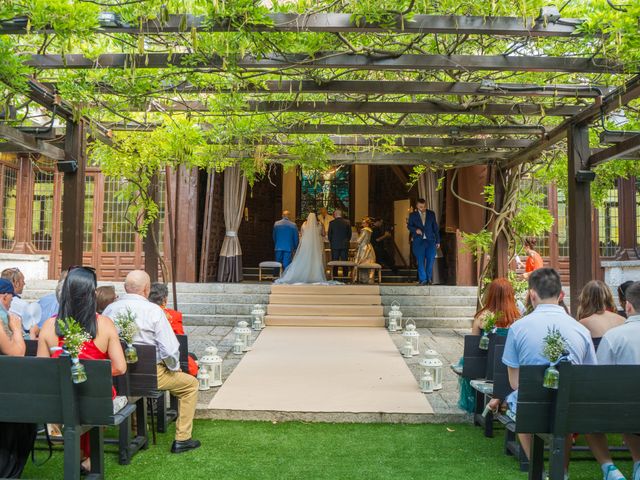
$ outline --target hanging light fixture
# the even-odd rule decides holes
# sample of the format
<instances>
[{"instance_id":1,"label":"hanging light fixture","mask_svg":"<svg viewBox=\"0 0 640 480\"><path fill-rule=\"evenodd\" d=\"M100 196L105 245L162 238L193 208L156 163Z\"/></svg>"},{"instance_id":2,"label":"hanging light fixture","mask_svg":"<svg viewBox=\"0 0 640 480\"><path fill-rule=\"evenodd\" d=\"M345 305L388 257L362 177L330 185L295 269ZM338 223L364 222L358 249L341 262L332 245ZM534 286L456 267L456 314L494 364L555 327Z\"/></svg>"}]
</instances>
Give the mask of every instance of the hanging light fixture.
<instances>
[{"instance_id":1,"label":"hanging light fixture","mask_svg":"<svg viewBox=\"0 0 640 480\"><path fill-rule=\"evenodd\" d=\"M216 387L222 385L222 358L217 355L218 351L217 347L211 346L205 350L205 355L200 359L199 363L206 368L209 374L209 387Z\"/></svg>"},{"instance_id":2,"label":"hanging light fixture","mask_svg":"<svg viewBox=\"0 0 640 480\"><path fill-rule=\"evenodd\" d=\"M388 328L389 332L396 332L402 330L402 317L403 315L400 309L400 305L398 301L394 300L391 304L391 309L388 315L389 318L388 323Z\"/></svg>"},{"instance_id":3,"label":"hanging light fixture","mask_svg":"<svg viewBox=\"0 0 640 480\"><path fill-rule=\"evenodd\" d=\"M411 343L412 349L412 355L419 355L419 340L420 334L417 332L415 323L412 319L408 319L405 325L405 330L402 334L403 338Z\"/></svg>"}]
</instances>

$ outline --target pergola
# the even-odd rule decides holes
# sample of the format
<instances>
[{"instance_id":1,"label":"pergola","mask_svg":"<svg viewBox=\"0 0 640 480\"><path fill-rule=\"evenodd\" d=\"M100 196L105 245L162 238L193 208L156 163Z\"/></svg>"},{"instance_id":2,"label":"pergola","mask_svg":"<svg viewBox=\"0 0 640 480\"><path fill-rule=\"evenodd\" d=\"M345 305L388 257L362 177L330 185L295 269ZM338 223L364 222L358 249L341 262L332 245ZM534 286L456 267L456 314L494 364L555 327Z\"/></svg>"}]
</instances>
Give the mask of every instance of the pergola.
<instances>
[{"instance_id":1,"label":"pergola","mask_svg":"<svg viewBox=\"0 0 640 480\"><path fill-rule=\"evenodd\" d=\"M64 204L77 206L63 211L63 264L77 264L82 258L83 197L88 138L117 146L119 132L147 132L163 127L159 115L190 115L203 130L219 128L211 120L222 115L270 115L271 127L250 144L290 146L297 135L327 136L339 151L330 157L331 162L400 165L460 166L490 164L495 186L495 209L502 208L505 179L518 164L538 161L541 155L566 139L571 270L571 292L578 292L593 276L590 182L594 166L615 158L639 158L640 134L607 134L608 148L590 148L589 126L640 97L640 77L637 70L601 53L580 31L581 19L563 18L556 9L544 7L537 17L407 14L395 14L385 23L370 22L366 16L346 13L263 13L259 20L239 22L235 17L164 12L157 18L126 22L116 13L103 12L90 38L102 39L121 50L89 56L72 49L63 54L46 52L46 47L25 55L21 61L34 72L23 92L17 92L67 123L63 143L30 124L0 125L1 150L36 152L56 160L64 175ZM194 39L217 39L216 35L256 35L268 51L252 52L232 51L224 53L194 46ZM21 38L47 39L56 34L55 26L42 26L34 30L22 16L0 23L0 34L20 42ZM277 49L282 35L326 35L329 45L312 53ZM91 89L91 100L61 96L61 84L68 74ZM164 78L134 98L125 91L133 71L147 78L154 75ZM508 269L507 239L500 237L495 247L498 276L505 276ZM243 103L232 112L215 110L224 96L242 97ZM245 155L239 138L227 138L231 157ZM155 251L147 242L146 261L150 272L157 263ZM403 151L390 153L375 148L385 143ZM558 45L564 54L548 55L549 45ZM269 159L274 162L288 158L286 151ZM124 82L114 81L120 72L127 77ZM11 120L10 108L2 114ZM578 295L571 296L574 309Z\"/></svg>"}]
</instances>

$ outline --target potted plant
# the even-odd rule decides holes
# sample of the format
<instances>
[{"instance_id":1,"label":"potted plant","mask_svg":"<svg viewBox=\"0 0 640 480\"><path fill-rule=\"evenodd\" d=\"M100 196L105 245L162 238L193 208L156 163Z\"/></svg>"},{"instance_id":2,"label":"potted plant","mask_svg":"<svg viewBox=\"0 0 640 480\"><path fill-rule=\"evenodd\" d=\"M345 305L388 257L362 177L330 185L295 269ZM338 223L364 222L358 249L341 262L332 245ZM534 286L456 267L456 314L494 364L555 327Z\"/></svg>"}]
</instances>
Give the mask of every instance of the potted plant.
<instances>
[{"instance_id":1,"label":"potted plant","mask_svg":"<svg viewBox=\"0 0 640 480\"><path fill-rule=\"evenodd\" d=\"M556 367L557 363L567 356L567 348L566 341L559 331L554 327L548 328L548 332L543 341L543 356L549 360L550 365L545 371L543 382L544 387L552 389L558 389L559 385L559 372Z\"/></svg>"},{"instance_id":2,"label":"potted plant","mask_svg":"<svg viewBox=\"0 0 640 480\"><path fill-rule=\"evenodd\" d=\"M64 340L63 346L63 350L71 356L72 362L71 370L73 383L79 384L87 380L87 376L85 368L79 361L79 355L85 343L91 340L91 337L75 319L70 316L65 319L58 319L58 324Z\"/></svg>"},{"instance_id":3,"label":"potted plant","mask_svg":"<svg viewBox=\"0 0 640 480\"><path fill-rule=\"evenodd\" d=\"M118 331L120 337L125 343L127 345L124 351L126 362L130 364L138 362L138 357L136 348L132 345L134 336L138 333L138 327L136 323L136 316L128 307L125 312L122 312L115 316L114 322Z\"/></svg>"}]
</instances>

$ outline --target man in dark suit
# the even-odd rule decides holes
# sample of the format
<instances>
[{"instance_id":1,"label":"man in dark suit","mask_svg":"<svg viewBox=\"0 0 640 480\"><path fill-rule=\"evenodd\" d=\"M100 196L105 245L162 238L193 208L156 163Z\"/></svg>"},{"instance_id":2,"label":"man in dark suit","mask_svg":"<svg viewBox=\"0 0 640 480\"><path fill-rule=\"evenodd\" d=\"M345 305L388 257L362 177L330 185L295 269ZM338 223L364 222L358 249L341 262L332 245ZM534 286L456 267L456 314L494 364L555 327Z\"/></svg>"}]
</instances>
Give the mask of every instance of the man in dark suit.
<instances>
[{"instance_id":1,"label":"man in dark suit","mask_svg":"<svg viewBox=\"0 0 640 480\"><path fill-rule=\"evenodd\" d=\"M275 246L275 260L281 263L284 270L291 263L293 252L297 249L299 240L298 230L296 224L289 220L289 211L284 210L282 219L276 222L275 222L273 230L273 239Z\"/></svg>"},{"instance_id":2,"label":"man in dark suit","mask_svg":"<svg viewBox=\"0 0 640 480\"><path fill-rule=\"evenodd\" d=\"M408 222L408 228L412 237L412 251L416 258L418 271L419 285L425 285L430 284L432 280L432 272L436 254L436 251L440 244L440 235L434 212L426 208L426 203L424 199L418 199L416 206L417 211L411 213Z\"/></svg>"},{"instance_id":3,"label":"man in dark suit","mask_svg":"<svg viewBox=\"0 0 640 480\"><path fill-rule=\"evenodd\" d=\"M352 234L351 228L349 220L342 217L342 210L336 209L333 214L334 218L329 224L328 232L327 236L330 244L332 261L340 260L345 262L348 258L349 245ZM338 276L337 268L334 268L333 276Z\"/></svg>"}]
</instances>

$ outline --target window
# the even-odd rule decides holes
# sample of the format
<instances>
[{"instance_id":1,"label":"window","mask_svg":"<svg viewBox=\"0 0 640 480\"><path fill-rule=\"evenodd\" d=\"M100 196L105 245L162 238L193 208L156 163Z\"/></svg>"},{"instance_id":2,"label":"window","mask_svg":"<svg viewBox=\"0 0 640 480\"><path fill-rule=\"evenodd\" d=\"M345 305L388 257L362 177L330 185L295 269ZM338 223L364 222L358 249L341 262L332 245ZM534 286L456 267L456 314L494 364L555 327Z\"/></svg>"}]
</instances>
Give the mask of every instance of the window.
<instances>
[{"instance_id":1,"label":"window","mask_svg":"<svg viewBox=\"0 0 640 480\"><path fill-rule=\"evenodd\" d=\"M105 177L104 188L104 203L103 226L102 252L133 252L135 249L135 232L131 223L126 219L127 207L126 202L120 201L117 197L117 193L121 185L121 180L109 177Z\"/></svg>"},{"instance_id":2,"label":"window","mask_svg":"<svg viewBox=\"0 0 640 480\"><path fill-rule=\"evenodd\" d=\"M567 200L563 191L558 190L557 198L558 206L558 217L557 221L558 233L558 255L561 257L569 257L569 241L568 218Z\"/></svg>"},{"instance_id":3,"label":"window","mask_svg":"<svg viewBox=\"0 0 640 480\"><path fill-rule=\"evenodd\" d=\"M94 215L95 176L85 176L85 197L84 216L83 239L83 252L93 252L93 237Z\"/></svg>"},{"instance_id":4,"label":"window","mask_svg":"<svg viewBox=\"0 0 640 480\"><path fill-rule=\"evenodd\" d=\"M36 171L34 181L32 212L32 242L36 250L45 251L51 250L53 230L52 232L54 209L54 173L45 171Z\"/></svg>"},{"instance_id":5,"label":"window","mask_svg":"<svg viewBox=\"0 0 640 480\"><path fill-rule=\"evenodd\" d=\"M548 203L548 189L546 185L540 185L534 182L532 185L532 179L523 180L522 188L525 193L531 190L532 194L537 196L536 197L535 205L547 209L549 208ZM537 241L535 250L543 257L548 257L550 253L549 244L549 239L550 233L548 232L542 235L534 237Z\"/></svg>"},{"instance_id":6,"label":"window","mask_svg":"<svg viewBox=\"0 0 640 480\"><path fill-rule=\"evenodd\" d=\"M614 188L609 190L603 206L598 208L598 238L600 254L603 257L611 257L615 256L619 246L618 213L618 189Z\"/></svg>"},{"instance_id":7,"label":"window","mask_svg":"<svg viewBox=\"0 0 640 480\"><path fill-rule=\"evenodd\" d=\"M16 218L17 188L17 171L13 169L4 167L3 185L2 230L2 236L0 242L1 249L12 249L15 240Z\"/></svg>"},{"instance_id":8,"label":"window","mask_svg":"<svg viewBox=\"0 0 640 480\"><path fill-rule=\"evenodd\" d=\"M301 218L306 219L307 215L312 212L318 213L319 209L325 207L330 212L337 208L341 209L345 217L349 218L350 204L350 170L349 166L341 166L325 172L313 171L303 171L301 182L301 205L300 214Z\"/></svg>"}]
</instances>

